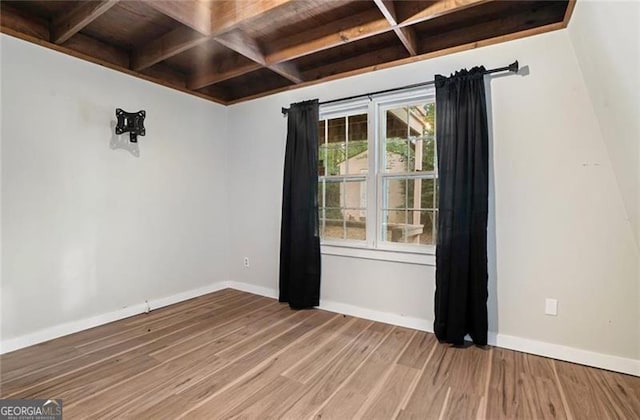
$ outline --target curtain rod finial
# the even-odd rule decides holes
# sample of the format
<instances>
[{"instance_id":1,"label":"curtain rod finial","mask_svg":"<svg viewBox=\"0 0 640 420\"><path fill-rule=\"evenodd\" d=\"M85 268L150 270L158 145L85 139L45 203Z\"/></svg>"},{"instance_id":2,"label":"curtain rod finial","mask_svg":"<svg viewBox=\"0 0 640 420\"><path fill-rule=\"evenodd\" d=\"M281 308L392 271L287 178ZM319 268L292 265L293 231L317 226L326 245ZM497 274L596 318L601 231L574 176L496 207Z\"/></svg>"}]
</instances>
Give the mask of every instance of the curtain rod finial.
<instances>
[{"instance_id":1,"label":"curtain rod finial","mask_svg":"<svg viewBox=\"0 0 640 420\"><path fill-rule=\"evenodd\" d=\"M509 71L512 72L517 73L519 69L519 64L517 60L515 62L509 65Z\"/></svg>"},{"instance_id":2,"label":"curtain rod finial","mask_svg":"<svg viewBox=\"0 0 640 420\"><path fill-rule=\"evenodd\" d=\"M285 116L288 114L289 109L284 107L283 108L282 106L281 111L284 117Z\"/></svg>"}]
</instances>

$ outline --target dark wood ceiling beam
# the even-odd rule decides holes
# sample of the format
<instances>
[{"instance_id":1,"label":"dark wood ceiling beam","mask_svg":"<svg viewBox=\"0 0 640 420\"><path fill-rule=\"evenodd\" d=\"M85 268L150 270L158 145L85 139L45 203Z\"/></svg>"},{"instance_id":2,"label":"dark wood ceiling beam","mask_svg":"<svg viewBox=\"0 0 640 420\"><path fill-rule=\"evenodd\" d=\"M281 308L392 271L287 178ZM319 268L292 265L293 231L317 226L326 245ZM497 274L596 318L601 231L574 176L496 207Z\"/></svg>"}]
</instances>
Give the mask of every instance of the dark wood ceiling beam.
<instances>
[{"instance_id":1,"label":"dark wood ceiling beam","mask_svg":"<svg viewBox=\"0 0 640 420\"><path fill-rule=\"evenodd\" d=\"M211 25L213 33L220 34L227 32L235 28L239 25L254 18L295 0L247 0L245 1L214 1L212 4Z\"/></svg>"},{"instance_id":2,"label":"dark wood ceiling beam","mask_svg":"<svg viewBox=\"0 0 640 420\"><path fill-rule=\"evenodd\" d=\"M304 78L309 81L319 79L323 79L338 74L343 73L361 68L399 59L404 53L399 46L391 46L382 49L365 52L363 53L338 62L326 64L311 69L304 72Z\"/></svg>"},{"instance_id":3,"label":"dark wood ceiling beam","mask_svg":"<svg viewBox=\"0 0 640 420\"><path fill-rule=\"evenodd\" d=\"M81 2L70 11L62 13L53 19L51 27L51 41L57 44L62 44L89 24L117 4L119 0L102 0L96 1Z\"/></svg>"},{"instance_id":4,"label":"dark wood ceiling beam","mask_svg":"<svg viewBox=\"0 0 640 420\"><path fill-rule=\"evenodd\" d=\"M229 49L236 52L253 61L264 66L266 63L264 55L261 48L255 40L247 35L242 31L237 29L214 38L215 40Z\"/></svg>"},{"instance_id":5,"label":"dark wood ceiling beam","mask_svg":"<svg viewBox=\"0 0 640 420\"><path fill-rule=\"evenodd\" d=\"M304 80L303 76L294 64L290 62L284 62L266 66L271 70L276 73L294 83L298 84L303 82Z\"/></svg>"},{"instance_id":6,"label":"dark wood ceiling beam","mask_svg":"<svg viewBox=\"0 0 640 420\"><path fill-rule=\"evenodd\" d=\"M310 54L369 37L392 30L387 20L375 10L370 10L351 16L342 19L323 26L313 28L297 36L296 39L302 39L302 42L291 45L288 39L277 40L271 47L271 52L266 55L267 65L292 60Z\"/></svg>"},{"instance_id":7,"label":"dark wood ceiling beam","mask_svg":"<svg viewBox=\"0 0 640 420\"><path fill-rule=\"evenodd\" d=\"M144 0L146 4L161 13L208 37L212 32L212 9L207 4L197 0Z\"/></svg>"},{"instance_id":8,"label":"dark wood ceiling beam","mask_svg":"<svg viewBox=\"0 0 640 420\"><path fill-rule=\"evenodd\" d=\"M564 22L553 22L557 14L553 7L558 3L548 2L541 2L542 6L519 11L519 14L513 14L507 17L497 17L492 20L488 20L450 30L450 31L424 36L423 41L425 49L423 52L431 52L446 49L476 41L480 41L508 35L520 33L522 31L557 23L562 24Z\"/></svg>"},{"instance_id":9,"label":"dark wood ceiling beam","mask_svg":"<svg viewBox=\"0 0 640 420\"><path fill-rule=\"evenodd\" d=\"M264 67L257 63L252 62L250 63L234 66L229 66L229 68L221 69L214 66L196 71L189 79L187 83L187 89L197 90L226 80L228 80L254 71Z\"/></svg>"},{"instance_id":10,"label":"dark wood ceiling beam","mask_svg":"<svg viewBox=\"0 0 640 420\"><path fill-rule=\"evenodd\" d=\"M210 85L198 91L200 92L210 96L222 99L226 101L228 101L230 97L229 91L226 89L220 86L214 85Z\"/></svg>"},{"instance_id":11,"label":"dark wood ceiling beam","mask_svg":"<svg viewBox=\"0 0 640 420\"><path fill-rule=\"evenodd\" d=\"M401 16L398 12L397 21L398 26L403 27L412 25L456 12L485 3L496 0L439 0L434 2L425 2L424 4L420 2L400 2L399 5L409 5L415 9L410 10L408 16Z\"/></svg>"},{"instance_id":12,"label":"dark wood ceiling beam","mask_svg":"<svg viewBox=\"0 0 640 420\"><path fill-rule=\"evenodd\" d=\"M130 55L127 51L85 35L80 32L72 37L61 46L83 54L90 56L119 67L129 68L130 62Z\"/></svg>"},{"instance_id":13,"label":"dark wood ceiling beam","mask_svg":"<svg viewBox=\"0 0 640 420\"><path fill-rule=\"evenodd\" d=\"M29 15L9 5L5 2L0 1L0 27L3 33L5 33L23 38L26 37L30 39L48 41L50 37L50 31L48 22L44 19Z\"/></svg>"},{"instance_id":14,"label":"dark wood ceiling beam","mask_svg":"<svg viewBox=\"0 0 640 420\"><path fill-rule=\"evenodd\" d=\"M187 81L186 77L182 72L178 71L163 63L157 65L149 68L142 71L143 74L160 79L164 80L173 85L182 88L186 88Z\"/></svg>"},{"instance_id":15,"label":"dark wood ceiling beam","mask_svg":"<svg viewBox=\"0 0 640 420\"><path fill-rule=\"evenodd\" d=\"M402 43L405 48L412 57L418 54L418 38L413 28L408 27L404 27L400 28L395 26L394 31Z\"/></svg>"},{"instance_id":16,"label":"dark wood ceiling beam","mask_svg":"<svg viewBox=\"0 0 640 420\"><path fill-rule=\"evenodd\" d=\"M132 57L132 70L138 70L145 69L180 53L195 47L208 41L210 38L188 28L180 27L164 35L148 44L143 48L133 52Z\"/></svg>"},{"instance_id":17,"label":"dark wood ceiling beam","mask_svg":"<svg viewBox=\"0 0 640 420\"><path fill-rule=\"evenodd\" d=\"M193 34L183 27L170 32L133 53L132 58L132 67L135 71L144 69L213 39L230 49L264 66L266 65L264 55L257 43L239 30L233 30L240 24L285 4L293 0L227 1L213 2L210 8L195 0L169 1L145 0L151 7L197 31L200 35ZM234 71L219 72L214 69L207 71L199 71L189 80L188 85L194 86L198 89L228 78ZM300 80L299 75L292 66L266 66L294 81ZM253 71L255 66L246 66L236 70L239 76L246 71ZM203 17L208 13L208 26L203 21Z\"/></svg>"},{"instance_id":18,"label":"dark wood ceiling beam","mask_svg":"<svg viewBox=\"0 0 640 420\"><path fill-rule=\"evenodd\" d=\"M265 56L259 44L245 33L238 28L227 33L213 38L218 42L230 49L262 66L267 68L295 83L300 83L303 81L302 76L293 63L279 63L267 64Z\"/></svg>"},{"instance_id":19,"label":"dark wood ceiling beam","mask_svg":"<svg viewBox=\"0 0 640 420\"><path fill-rule=\"evenodd\" d=\"M394 32L411 56L417 55L418 50L416 32L410 27L398 27L396 12L394 2L391 0L374 0L377 7L393 28Z\"/></svg>"}]
</instances>

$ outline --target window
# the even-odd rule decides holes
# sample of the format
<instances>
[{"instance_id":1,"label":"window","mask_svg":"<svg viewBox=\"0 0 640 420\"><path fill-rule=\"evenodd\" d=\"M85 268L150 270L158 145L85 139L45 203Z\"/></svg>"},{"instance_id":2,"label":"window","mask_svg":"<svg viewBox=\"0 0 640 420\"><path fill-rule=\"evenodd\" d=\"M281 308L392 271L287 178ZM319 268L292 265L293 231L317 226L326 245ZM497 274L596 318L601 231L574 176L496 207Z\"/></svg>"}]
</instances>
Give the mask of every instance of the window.
<instances>
[{"instance_id":1,"label":"window","mask_svg":"<svg viewBox=\"0 0 640 420\"><path fill-rule=\"evenodd\" d=\"M318 194L320 230L323 246L355 247L382 250L428 253L434 250L438 214L435 124L435 96L433 90L425 92L423 88L421 92L405 92L388 96L323 106L320 107L318 165L319 183Z\"/></svg>"}]
</instances>

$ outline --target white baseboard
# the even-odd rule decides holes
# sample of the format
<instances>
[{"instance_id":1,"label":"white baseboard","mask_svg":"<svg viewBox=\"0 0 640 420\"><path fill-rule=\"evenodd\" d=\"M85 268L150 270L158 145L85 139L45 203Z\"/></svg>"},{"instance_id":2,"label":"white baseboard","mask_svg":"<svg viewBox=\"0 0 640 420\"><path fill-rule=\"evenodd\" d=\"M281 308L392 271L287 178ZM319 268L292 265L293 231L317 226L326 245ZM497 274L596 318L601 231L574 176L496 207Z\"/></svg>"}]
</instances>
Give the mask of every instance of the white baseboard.
<instances>
[{"instance_id":1,"label":"white baseboard","mask_svg":"<svg viewBox=\"0 0 640 420\"><path fill-rule=\"evenodd\" d=\"M237 290L259 295L271 298L278 299L278 291L275 289L265 287L241 282L229 281L225 284L229 287Z\"/></svg>"},{"instance_id":2,"label":"white baseboard","mask_svg":"<svg viewBox=\"0 0 640 420\"><path fill-rule=\"evenodd\" d=\"M170 296L150 300L132 305L110 312L79 320L65 323L13 338L0 341L0 354L2 354L71 334L122 319L146 312L148 306L151 310L156 309L200 296L209 293L229 287L228 282L218 282L204 287L183 292Z\"/></svg>"},{"instance_id":3,"label":"white baseboard","mask_svg":"<svg viewBox=\"0 0 640 420\"><path fill-rule=\"evenodd\" d=\"M490 345L585 365L633 375L640 376L640 360L599 353L571 347L508 335L489 332L488 340ZM66 323L0 342L0 354L26 347L63 336L142 313L148 309L145 302L85 319ZM433 332L431 320L378 311L357 306L328 300L321 300L319 308L328 311L429 332ZM271 288L233 281L222 281L204 287L183 292L170 296L147 301L152 310L226 288L230 288L272 298L278 298L278 291Z\"/></svg>"},{"instance_id":4,"label":"white baseboard","mask_svg":"<svg viewBox=\"0 0 640 420\"><path fill-rule=\"evenodd\" d=\"M590 366L628 374L640 377L640 360L600 353L572 347L503 334L497 334L490 331L488 339L489 344L499 347L523 352L565 361Z\"/></svg>"}]
</instances>

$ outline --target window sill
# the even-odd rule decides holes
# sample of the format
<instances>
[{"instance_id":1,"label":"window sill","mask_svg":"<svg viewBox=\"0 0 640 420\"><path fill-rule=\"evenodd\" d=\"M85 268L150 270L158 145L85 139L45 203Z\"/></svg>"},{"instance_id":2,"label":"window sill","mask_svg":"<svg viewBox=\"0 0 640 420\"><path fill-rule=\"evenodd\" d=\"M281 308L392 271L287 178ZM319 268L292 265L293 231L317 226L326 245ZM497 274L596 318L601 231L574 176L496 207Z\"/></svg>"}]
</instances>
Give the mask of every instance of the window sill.
<instances>
[{"instance_id":1,"label":"window sill","mask_svg":"<svg viewBox=\"0 0 640 420\"><path fill-rule=\"evenodd\" d=\"M345 244L341 245L323 243L321 246L321 254L326 255L375 260L387 261L421 265L436 266L435 253L435 248L431 248L426 251L415 251L376 249L367 248L362 246Z\"/></svg>"}]
</instances>

